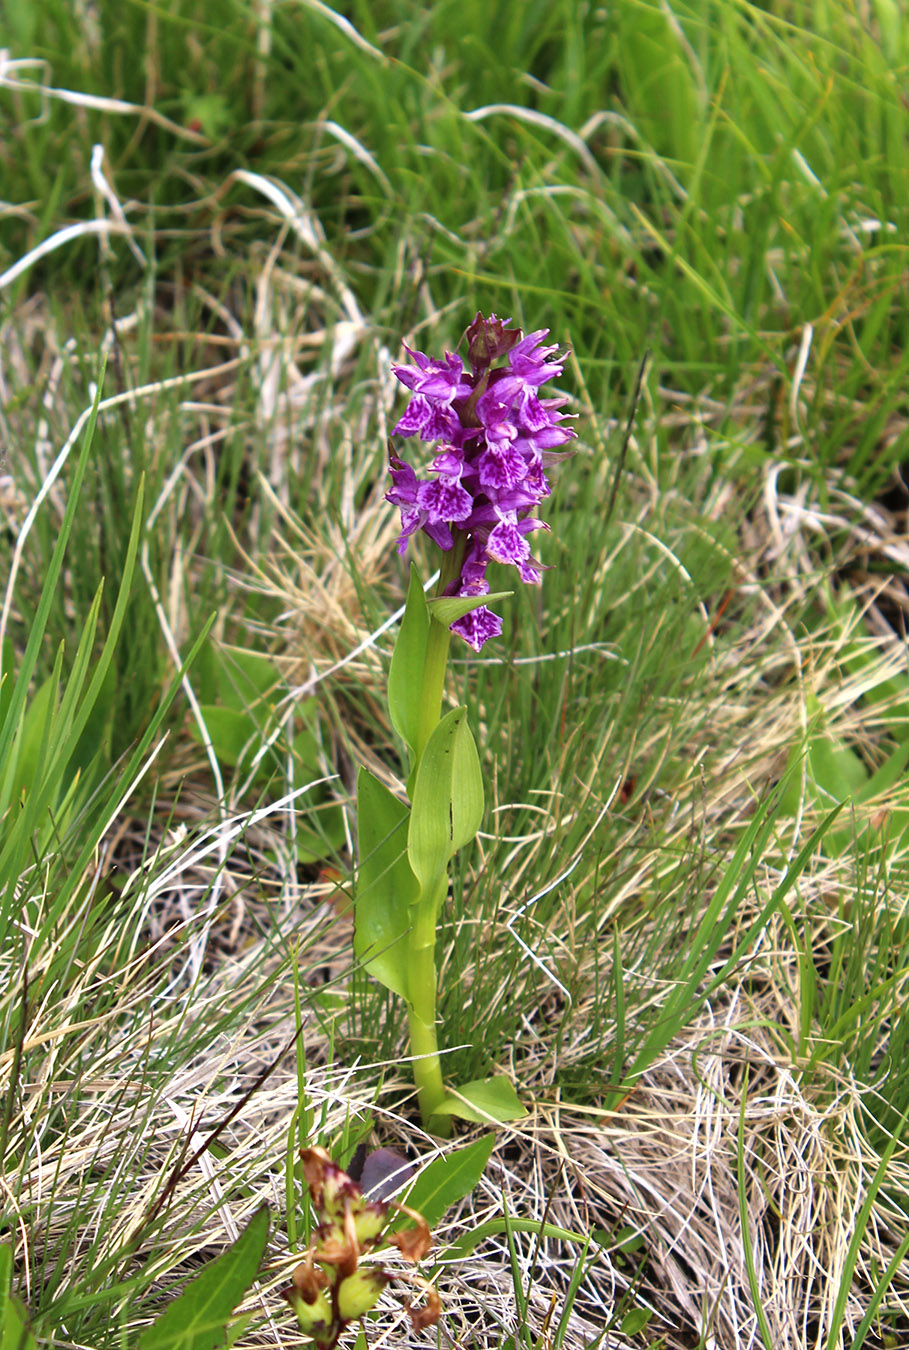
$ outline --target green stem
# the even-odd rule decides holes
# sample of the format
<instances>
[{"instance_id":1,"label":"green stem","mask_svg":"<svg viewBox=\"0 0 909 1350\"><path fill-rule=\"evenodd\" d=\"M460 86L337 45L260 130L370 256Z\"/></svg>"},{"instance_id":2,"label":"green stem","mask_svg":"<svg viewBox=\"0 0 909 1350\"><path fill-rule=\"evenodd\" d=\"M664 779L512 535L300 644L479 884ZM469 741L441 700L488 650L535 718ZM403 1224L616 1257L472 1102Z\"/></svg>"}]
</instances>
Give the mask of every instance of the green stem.
<instances>
[{"instance_id":1,"label":"green stem","mask_svg":"<svg viewBox=\"0 0 909 1350\"><path fill-rule=\"evenodd\" d=\"M410 941L409 983L411 998L408 1008L411 1052L414 1057L413 1070L422 1119L427 1127L444 1094L436 1026L437 981L434 954L436 934L435 917L447 887L447 876L442 879L438 892L414 905ZM435 1133L447 1138L450 1131L450 1117L439 1117L435 1125Z\"/></svg>"},{"instance_id":2,"label":"green stem","mask_svg":"<svg viewBox=\"0 0 909 1350\"><path fill-rule=\"evenodd\" d=\"M428 742L440 719L446 667L450 641L450 629L433 618L430 625L423 676L414 773Z\"/></svg>"},{"instance_id":3,"label":"green stem","mask_svg":"<svg viewBox=\"0 0 909 1350\"><path fill-rule=\"evenodd\" d=\"M447 892L448 877L444 875L434 895L423 896L412 909L408 975L411 998L408 1006L410 1039L414 1076L423 1124L429 1128L434 1112L444 1095L436 1025L437 979L435 963L436 917ZM417 768L431 736L440 721L446 669L451 636L449 627L432 618L428 638L421 691L416 752L410 780L415 781ZM436 595L444 595L447 587L461 572L467 537L457 533L453 548L444 555ZM432 1123L437 1134L447 1138L451 1129L450 1117L442 1116Z\"/></svg>"},{"instance_id":4,"label":"green stem","mask_svg":"<svg viewBox=\"0 0 909 1350\"><path fill-rule=\"evenodd\" d=\"M440 719L446 669L451 635L449 627L432 618L429 631L420 698L420 708L416 754L412 772L414 776L425 748ZM466 536L458 534L453 548L444 554L435 596L444 595L446 588L460 573L466 546Z\"/></svg>"}]
</instances>

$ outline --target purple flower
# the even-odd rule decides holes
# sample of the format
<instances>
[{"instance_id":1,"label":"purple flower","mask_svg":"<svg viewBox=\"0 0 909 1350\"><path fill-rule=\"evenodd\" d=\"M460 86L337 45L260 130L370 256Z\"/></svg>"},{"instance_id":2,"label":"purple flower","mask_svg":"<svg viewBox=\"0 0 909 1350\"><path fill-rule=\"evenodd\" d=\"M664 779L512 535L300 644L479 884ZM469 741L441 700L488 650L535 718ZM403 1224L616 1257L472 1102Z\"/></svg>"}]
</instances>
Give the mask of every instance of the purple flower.
<instances>
[{"instance_id":1,"label":"purple flower","mask_svg":"<svg viewBox=\"0 0 909 1350\"><path fill-rule=\"evenodd\" d=\"M463 375L463 364L460 358L447 352L444 361L431 360L422 353L410 350L405 343L405 348L414 358L416 366L401 365L392 367L394 374L414 395L393 433L407 436L417 433L426 441L440 440L457 432L458 422L450 407L454 400L468 398L472 388Z\"/></svg>"},{"instance_id":2,"label":"purple flower","mask_svg":"<svg viewBox=\"0 0 909 1350\"><path fill-rule=\"evenodd\" d=\"M486 318L478 313L466 332L469 374L459 356L447 352L441 361L406 347L414 364L393 366L396 377L411 391L411 398L393 433L440 443L428 471L431 477L423 479L393 451L390 460L392 487L386 499L400 508L402 527L397 550L403 554L412 535L421 528L445 553L457 547L462 560L458 576L446 588L450 595L477 596L490 593L486 570L491 560L515 567L525 584L541 584L543 566L533 557L527 535L546 526L531 513L552 490L544 470L564 456L554 451L577 434L563 423L569 415L558 411L567 399L561 396L540 398L539 388L562 374L566 355L554 345L542 346L549 330L538 330L526 336L494 315ZM483 605L450 626L477 651L503 628L500 618Z\"/></svg>"},{"instance_id":3,"label":"purple flower","mask_svg":"<svg viewBox=\"0 0 909 1350\"><path fill-rule=\"evenodd\" d=\"M451 630L463 637L474 650L479 652L486 641L501 634L503 625L501 617L485 606L481 606L469 612L451 625Z\"/></svg>"}]
</instances>

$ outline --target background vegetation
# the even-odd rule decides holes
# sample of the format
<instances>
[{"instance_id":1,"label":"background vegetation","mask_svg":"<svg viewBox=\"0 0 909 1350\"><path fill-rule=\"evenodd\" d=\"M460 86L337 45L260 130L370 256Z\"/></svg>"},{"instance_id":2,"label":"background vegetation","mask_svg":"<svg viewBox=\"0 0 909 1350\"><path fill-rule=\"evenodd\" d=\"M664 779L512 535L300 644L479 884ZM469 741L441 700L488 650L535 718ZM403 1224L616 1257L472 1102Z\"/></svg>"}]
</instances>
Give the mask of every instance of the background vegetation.
<instances>
[{"instance_id":1,"label":"background vegetation","mask_svg":"<svg viewBox=\"0 0 909 1350\"><path fill-rule=\"evenodd\" d=\"M479 1188L440 1224L435 1273L446 1311L440 1332L413 1332L398 1300L383 1301L369 1342L495 1347L898 1347L909 1340L907 945L909 698L904 637L907 602L907 29L893 0L617 0L613 4L264 0L11 4L0 59L0 510L0 962L0 1205L15 1289L42 1344L124 1348L266 1200L273 1214L267 1262L237 1344L292 1345L301 1339L277 1293L305 1242L307 1209L294 1152L309 1140L347 1161L360 1139L394 1144L421 1165L437 1153L415 1122L400 1019L351 961L352 780L360 761L393 782L394 746L382 690L405 580L386 492L386 436L403 405L389 368L404 339L428 352L454 348L476 310L508 315L573 347L565 379L582 441L548 504L543 592L508 602L503 640L456 665L456 691L481 729L490 798L485 831L456 880L439 957L452 1079L510 1073L530 1115L499 1134Z\"/></svg>"}]
</instances>

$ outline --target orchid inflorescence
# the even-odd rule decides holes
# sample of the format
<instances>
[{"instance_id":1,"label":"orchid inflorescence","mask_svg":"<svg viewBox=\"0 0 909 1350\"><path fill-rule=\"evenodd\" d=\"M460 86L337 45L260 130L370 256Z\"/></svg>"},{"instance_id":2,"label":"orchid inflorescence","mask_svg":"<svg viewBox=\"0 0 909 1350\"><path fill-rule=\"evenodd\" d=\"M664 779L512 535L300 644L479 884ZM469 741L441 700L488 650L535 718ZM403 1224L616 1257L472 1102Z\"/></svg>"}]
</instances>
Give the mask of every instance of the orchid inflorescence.
<instances>
[{"instance_id":1,"label":"orchid inflorescence","mask_svg":"<svg viewBox=\"0 0 909 1350\"><path fill-rule=\"evenodd\" d=\"M430 1230L420 1214L392 1201L367 1198L350 1176L334 1163L325 1149L314 1147L301 1150L302 1167L318 1222L304 1260L293 1270L291 1286L281 1292L295 1311L301 1330L313 1341L317 1350L334 1350L345 1328L373 1308L393 1275L375 1265L360 1267L360 1258L380 1245L394 1245L409 1262L421 1261L432 1245ZM416 1330L436 1324L441 1309L436 1289L426 1281L412 1275L408 1278L427 1296L421 1309L407 1308ZM389 1233L385 1232L392 1208L408 1215L417 1225Z\"/></svg>"},{"instance_id":2,"label":"orchid inflorescence","mask_svg":"<svg viewBox=\"0 0 909 1350\"><path fill-rule=\"evenodd\" d=\"M447 352L441 361L406 347L415 364L393 366L393 373L413 394L393 433L438 443L429 471L434 477L420 480L413 468L392 451L390 462L393 487L386 498L401 509L402 528L397 550L403 554L412 535L421 528L445 553L455 550L457 567L445 590L447 595L476 596L490 593L486 570L491 560L516 567L522 583L540 584L543 567L532 555L528 534L549 527L531 513L552 490L544 470L563 457L555 450L577 434L565 425L564 396L539 397L541 387L562 374L567 353L541 343L550 330L543 329L527 334L492 315L487 319L478 313L466 332L469 372L458 355ZM476 607L450 626L478 652L488 639L502 632L502 620L486 606Z\"/></svg>"}]
</instances>

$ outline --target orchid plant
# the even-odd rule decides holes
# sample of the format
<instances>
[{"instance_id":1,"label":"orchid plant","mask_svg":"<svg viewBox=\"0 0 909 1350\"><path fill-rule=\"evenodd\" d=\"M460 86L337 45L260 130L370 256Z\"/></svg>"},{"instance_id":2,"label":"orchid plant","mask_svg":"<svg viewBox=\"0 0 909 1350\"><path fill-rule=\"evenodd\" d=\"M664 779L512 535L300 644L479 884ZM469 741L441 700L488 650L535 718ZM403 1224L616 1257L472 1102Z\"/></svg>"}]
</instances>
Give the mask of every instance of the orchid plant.
<instances>
[{"instance_id":1,"label":"orchid plant","mask_svg":"<svg viewBox=\"0 0 909 1350\"><path fill-rule=\"evenodd\" d=\"M302 1148L301 1163L318 1222L304 1260L292 1270L292 1284L281 1293L295 1311L301 1329L318 1350L334 1350L349 1324L364 1317L374 1306L394 1275L375 1264L360 1264L361 1257L384 1247L395 1246L408 1262L417 1263L429 1252L433 1239L423 1215L390 1199L369 1199L351 1177L339 1167L321 1147ZM408 1303L408 1311L414 1330L435 1326L440 1317L440 1301L436 1288L420 1276L398 1273L398 1279L408 1279L426 1298L419 1310ZM414 1225L393 1231L388 1221L402 1214L410 1218Z\"/></svg>"},{"instance_id":2,"label":"orchid plant","mask_svg":"<svg viewBox=\"0 0 909 1350\"><path fill-rule=\"evenodd\" d=\"M414 1076L424 1125L447 1136L452 1114L480 1121L516 1119L525 1113L511 1085L501 1077L460 1086L456 1093L445 1093L437 1039L435 946L439 914L448 892L448 870L455 853L477 835L484 810L483 777L464 705L442 712L446 668L452 632L478 652L502 631L502 619L488 606L512 592L491 593L487 570L493 561L513 567L522 583L539 586L544 568L532 555L529 535L549 527L533 513L551 489L546 470L566 454L557 450L576 434L566 423L565 396L540 397L542 387L561 375L567 354L544 342L548 329L525 334L494 316L477 315L465 333L468 368L457 354L447 352L441 360L407 348L413 363L393 366L394 374L412 395L392 434L435 444L434 457L424 478L390 446L391 489L386 499L400 509L402 528L397 551L404 554L412 537L421 531L441 553L437 590L429 601L414 565L389 675L388 700L391 722L407 747L406 802L364 768L358 778L359 867L355 906L355 951L369 972L407 1003Z\"/></svg>"}]
</instances>

